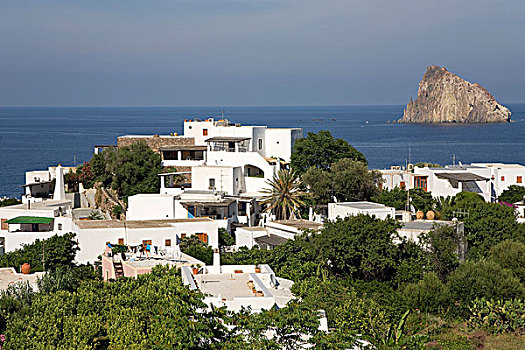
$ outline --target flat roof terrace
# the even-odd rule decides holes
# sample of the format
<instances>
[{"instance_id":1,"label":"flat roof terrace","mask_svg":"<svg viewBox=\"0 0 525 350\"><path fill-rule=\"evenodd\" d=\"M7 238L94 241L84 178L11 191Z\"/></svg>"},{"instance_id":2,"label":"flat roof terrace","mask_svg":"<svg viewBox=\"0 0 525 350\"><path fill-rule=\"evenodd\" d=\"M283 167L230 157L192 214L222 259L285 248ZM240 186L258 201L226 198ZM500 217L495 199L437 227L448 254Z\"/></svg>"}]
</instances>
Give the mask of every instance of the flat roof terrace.
<instances>
[{"instance_id":1,"label":"flat roof terrace","mask_svg":"<svg viewBox=\"0 0 525 350\"><path fill-rule=\"evenodd\" d=\"M254 297L252 290L248 287L247 282L252 279L249 273L236 274L234 273L228 274L222 273L224 274L204 274L194 275L195 281L202 293L211 295L215 297L221 296L222 298L231 299L239 297Z\"/></svg>"},{"instance_id":2,"label":"flat roof terrace","mask_svg":"<svg viewBox=\"0 0 525 350\"><path fill-rule=\"evenodd\" d=\"M180 223L189 223L208 222L212 222L213 220L209 218L203 217L194 218L159 220L132 220L128 221L108 220L87 220L75 221L75 223L79 228L84 229L93 229L116 228L124 228L124 224L128 229L141 228L152 228L171 227L175 224Z\"/></svg>"},{"instance_id":3,"label":"flat roof terrace","mask_svg":"<svg viewBox=\"0 0 525 350\"><path fill-rule=\"evenodd\" d=\"M388 207L382 204L364 201L360 201L362 202L347 202L335 203L338 205L352 208L357 209L365 210L378 209L383 209Z\"/></svg>"}]
</instances>

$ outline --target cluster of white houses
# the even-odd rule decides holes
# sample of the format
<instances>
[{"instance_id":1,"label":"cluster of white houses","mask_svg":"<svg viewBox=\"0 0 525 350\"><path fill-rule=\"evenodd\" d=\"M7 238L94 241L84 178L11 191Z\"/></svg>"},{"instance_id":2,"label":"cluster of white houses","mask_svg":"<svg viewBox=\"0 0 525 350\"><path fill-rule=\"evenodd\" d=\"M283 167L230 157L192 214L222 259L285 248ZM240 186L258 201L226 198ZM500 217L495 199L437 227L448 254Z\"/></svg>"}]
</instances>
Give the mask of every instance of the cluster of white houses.
<instances>
[{"instance_id":1,"label":"cluster of white houses","mask_svg":"<svg viewBox=\"0 0 525 350\"><path fill-rule=\"evenodd\" d=\"M236 243L232 249L256 246L271 249L306 229L316 231L322 229L323 221L363 213L383 219L387 217L399 218L405 222L400 234L410 239L416 239L419 233L430 230L438 222L433 220L410 221L411 216L380 204L367 202L330 203L324 216L316 215L311 211L309 220L294 220L278 221L262 212L261 203L267 183L280 169L288 167L295 141L304 135L301 128L270 128L263 126L244 126L224 120L207 119L203 120L185 120L184 135L131 135L119 137L117 147L127 146L142 140L152 149L160 154L164 167L176 167L176 172L159 174L160 192L153 194L139 194L129 197L125 220L113 220L105 213L100 213L104 220L87 220L93 209L93 191L80 189L80 194L64 193L64 174L75 168L52 167L47 170L27 172L22 204L0 208L0 249L9 252L35 240L74 231L80 248L76 260L81 263L92 263L101 259L104 278L108 279L145 273L158 263L182 267L183 281L191 288L198 288L206 292L210 303L237 309L247 303L256 308L267 308L274 304L283 305L292 297L290 291L291 282L277 278L269 266L221 266L218 254L220 227L235 233ZM463 191L479 193L488 201L494 201L510 185L523 185L525 167L517 164L477 164L467 166L438 168L420 167L405 169L398 167L381 171L383 178L383 188L421 188L437 196L452 196ZM209 266L181 252L178 246L184 237L195 236L216 250L213 266ZM112 254L107 244L129 246L129 251L120 254ZM102 151L107 146L95 146L95 153Z\"/></svg>"}]
</instances>

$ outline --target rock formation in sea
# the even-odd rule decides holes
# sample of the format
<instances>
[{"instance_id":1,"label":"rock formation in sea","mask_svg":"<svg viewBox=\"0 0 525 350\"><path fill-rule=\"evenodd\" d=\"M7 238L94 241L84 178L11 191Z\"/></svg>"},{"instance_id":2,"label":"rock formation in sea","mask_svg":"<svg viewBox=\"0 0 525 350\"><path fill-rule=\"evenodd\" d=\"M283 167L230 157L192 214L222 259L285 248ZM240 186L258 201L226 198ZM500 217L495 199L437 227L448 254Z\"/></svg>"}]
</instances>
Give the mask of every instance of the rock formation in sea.
<instances>
[{"instance_id":1,"label":"rock formation in sea","mask_svg":"<svg viewBox=\"0 0 525 350\"><path fill-rule=\"evenodd\" d=\"M492 95L483 87L476 83L471 83L449 72L444 67L434 66L428 67L419 85L418 96L415 101L410 100L400 121L406 123L474 123L505 122L510 121L511 112L504 106L498 103Z\"/></svg>"}]
</instances>

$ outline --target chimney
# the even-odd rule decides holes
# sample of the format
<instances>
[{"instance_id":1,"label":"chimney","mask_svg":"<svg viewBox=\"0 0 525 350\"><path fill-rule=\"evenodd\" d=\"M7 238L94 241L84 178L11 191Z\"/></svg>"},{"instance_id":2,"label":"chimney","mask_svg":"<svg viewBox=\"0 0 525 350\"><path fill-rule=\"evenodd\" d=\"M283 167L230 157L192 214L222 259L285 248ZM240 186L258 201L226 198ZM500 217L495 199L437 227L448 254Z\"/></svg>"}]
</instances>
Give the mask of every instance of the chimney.
<instances>
[{"instance_id":1,"label":"chimney","mask_svg":"<svg viewBox=\"0 0 525 350\"><path fill-rule=\"evenodd\" d=\"M53 198L55 200L65 200L66 198L64 186L64 180L62 168L60 164L59 164L56 169L56 180L54 193Z\"/></svg>"},{"instance_id":2,"label":"chimney","mask_svg":"<svg viewBox=\"0 0 525 350\"><path fill-rule=\"evenodd\" d=\"M215 248L213 252L213 265L207 270L211 272L211 273L218 274L222 273L221 272L220 255L219 249L217 248Z\"/></svg>"}]
</instances>

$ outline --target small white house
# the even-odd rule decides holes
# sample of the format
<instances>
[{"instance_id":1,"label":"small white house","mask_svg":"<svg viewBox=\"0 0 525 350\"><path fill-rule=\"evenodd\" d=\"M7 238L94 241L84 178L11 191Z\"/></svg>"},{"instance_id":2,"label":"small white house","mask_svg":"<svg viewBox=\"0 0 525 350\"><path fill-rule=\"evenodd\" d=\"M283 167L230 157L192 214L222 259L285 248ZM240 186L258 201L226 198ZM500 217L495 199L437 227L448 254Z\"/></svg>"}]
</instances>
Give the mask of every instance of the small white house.
<instances>
[{"instance_id":1,"label":"small white house","mask_svg":"<svg viewBox=\"0 0 525 350\"><path fill-rule=\"evenodd\" d=\"M195 235L203 242L215 248L218 248L218 223L210 218L195 218L187 219L149 220L130 220L126 221L108 220L97 220L75 221L75 231L77 235L80 250L77 254L77 261L83 263L95 261L100 254L105 248L108 243L132 246L138 246L144 243L150 245L158 250L164 250L168 247L177 247L182 239L190 236Z\"/></svg>"},{"instance_id":2,"label":"small white house","mask_svg":"<svg viewBox=\"0 0 525 350\"><path fill-rule=\"evenodd\" d=\"M180 194L137 194L128 198L127 220L155 220L178 219L195 218L204 217L214 219L218 223L220 227L230 230L230 225L238 220L237 215L238 211L237 198L226 197L223 193L207 190L202 191L194 190L186 190L178 192Z\"/></svg>"},{"instance_id":3,"label":"small white house","mask_svg":"<svg viewBox=\"0 0 525 350\"><path fill-rule=\"evenodd\" d=\"M328 204L328 218L330 221L334 221L338 218L344 218L348 216L352 216L360 214L369 215L383 220L389 217L391 218L395 218L395 208L386 206L382 204L374 203L372 202L363 201L359 202L353 202L331 203Z\"/></svg>"}]
</instances>

